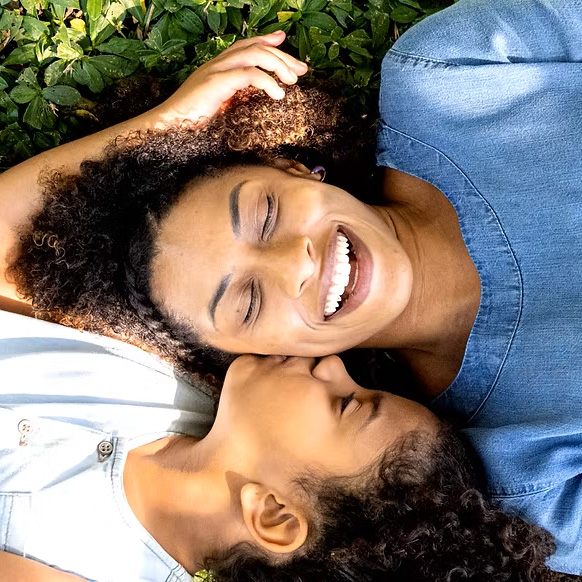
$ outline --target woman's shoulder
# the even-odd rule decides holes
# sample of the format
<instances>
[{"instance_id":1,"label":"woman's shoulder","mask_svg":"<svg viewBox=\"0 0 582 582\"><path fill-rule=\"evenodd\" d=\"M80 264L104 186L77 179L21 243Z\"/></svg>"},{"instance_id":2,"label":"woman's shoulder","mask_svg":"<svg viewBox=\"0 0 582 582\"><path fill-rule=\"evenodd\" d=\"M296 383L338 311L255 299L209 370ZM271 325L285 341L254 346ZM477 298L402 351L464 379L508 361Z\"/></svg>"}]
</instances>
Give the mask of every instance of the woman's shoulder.
<instances>
[{"instance_id":1,"label":"woman's shoulder","mask_svg":"<svg viewBox=\"0 0 582 582\"><path fill-rule=\"evenodd\" d=\"M452 6L428 17L403 34L386 56L386 62L426 61L448 65L474 65L574 61L582 60L582 46L579 41L582 22L582 0L462 0Z\"/></svg>"}]
</instances>

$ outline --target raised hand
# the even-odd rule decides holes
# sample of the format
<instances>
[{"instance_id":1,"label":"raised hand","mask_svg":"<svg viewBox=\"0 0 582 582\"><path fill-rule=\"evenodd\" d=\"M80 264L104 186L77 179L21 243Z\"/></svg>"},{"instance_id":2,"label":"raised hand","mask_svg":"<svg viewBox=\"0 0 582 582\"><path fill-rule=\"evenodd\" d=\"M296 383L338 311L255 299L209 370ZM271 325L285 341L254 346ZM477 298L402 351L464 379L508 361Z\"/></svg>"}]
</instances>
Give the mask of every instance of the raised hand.
<instances>
[{"instance_id":1,"label":"raised hand","mask_svg":"<svg viewBox=\"0 0 582 582\"><path fill-rule=\"evenodd\" d=\"M264 90L272 99L282 99L285 94L284 90L267 71L272 72L283 83L289 85L294 84L299 76L305 74L308 69L307 65L276 48L285 40L285 34L282 30L266 35L238 41L219 55L196 70L172 96L150 113L158 115L164 126L184 122L197 122L215 115L222 105L230 99L238 90L251 86Z\"/></svg>"}]
</instances>

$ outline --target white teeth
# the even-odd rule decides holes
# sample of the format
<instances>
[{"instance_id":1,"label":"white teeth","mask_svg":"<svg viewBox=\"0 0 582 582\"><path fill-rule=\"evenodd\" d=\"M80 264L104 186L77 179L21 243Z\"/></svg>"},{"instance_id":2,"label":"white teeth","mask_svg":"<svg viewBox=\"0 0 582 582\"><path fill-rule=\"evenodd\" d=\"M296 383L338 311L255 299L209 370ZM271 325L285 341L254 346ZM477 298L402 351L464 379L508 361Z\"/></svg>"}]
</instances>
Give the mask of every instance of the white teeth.
<instances>
[{"instance_id":1,"label":"white teeth","mask_svg":"<svg viewBox=\"0 0 582 582\"><path fill-rule=\"evenodd\" d=\"M341 298L349 281L351 270L351 266L349 263L349 244L347 239L343 234L338 234L336 247L336 251L334 268L331 279L331 284L326 299L324 313L326 317L331 315L336 312L341 301Z\"/></svg>"}]
</instances>

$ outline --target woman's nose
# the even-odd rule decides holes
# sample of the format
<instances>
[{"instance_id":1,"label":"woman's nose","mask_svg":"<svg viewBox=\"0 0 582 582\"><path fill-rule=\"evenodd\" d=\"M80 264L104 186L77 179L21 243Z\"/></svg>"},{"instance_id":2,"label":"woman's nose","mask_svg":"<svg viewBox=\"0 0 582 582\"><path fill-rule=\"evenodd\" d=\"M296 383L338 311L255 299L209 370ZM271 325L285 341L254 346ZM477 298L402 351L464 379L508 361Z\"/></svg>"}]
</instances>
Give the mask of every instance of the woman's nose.
<instances>
[{"instance_id":1,"label":"woman's nose","mask_svg":"<svg viewBox=\"0 0 582 582\"><path fill-rule=\"evenodd\" d=\"M291 240L282 241L265 256L266 268L285 294L292 298L297 298L302 294L315 272L315 263L313 259L313 248L309 237L297 237Z\"/></svg>"}]
</instances>

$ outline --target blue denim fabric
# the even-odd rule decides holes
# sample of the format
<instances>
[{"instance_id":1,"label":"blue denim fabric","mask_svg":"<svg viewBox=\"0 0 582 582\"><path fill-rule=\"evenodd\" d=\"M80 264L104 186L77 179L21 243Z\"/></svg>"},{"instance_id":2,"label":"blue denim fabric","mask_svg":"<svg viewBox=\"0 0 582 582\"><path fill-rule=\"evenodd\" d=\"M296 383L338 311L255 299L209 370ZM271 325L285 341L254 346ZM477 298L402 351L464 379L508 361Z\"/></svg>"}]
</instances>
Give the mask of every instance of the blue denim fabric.
<instances>
[{"instance_id":1,"label":"blue denim fabric","mask_svg":"<svg viewBox=\"0 0 582 582\"><path fill-rule=\"evenodd\" d=\"M454 415L483 459L491 491L503 507L545 527L555 536L558 549L547 565L559 571L582 575L582 0L464 0L425 20L403 35L385 57L382 70L378 163L424 179L439 188L454 205L466 245L481 278L482 298L459 374L449 388L433 403L434 410Z\"/></svg>"}]
</instances>

